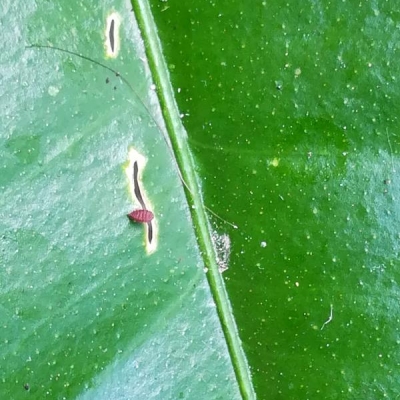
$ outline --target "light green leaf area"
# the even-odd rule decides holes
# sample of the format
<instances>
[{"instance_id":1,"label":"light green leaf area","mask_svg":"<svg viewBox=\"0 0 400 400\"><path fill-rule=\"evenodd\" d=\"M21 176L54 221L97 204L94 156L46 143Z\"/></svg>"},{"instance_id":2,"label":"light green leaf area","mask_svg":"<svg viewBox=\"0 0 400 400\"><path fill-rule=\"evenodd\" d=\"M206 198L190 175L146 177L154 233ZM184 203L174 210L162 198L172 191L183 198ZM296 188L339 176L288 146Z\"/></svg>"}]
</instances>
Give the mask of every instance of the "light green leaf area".
<instances>
[{"instance_id":1,"label":"light green leaf area","mask_svg":"<svg viewBox=\"0 0 400 400\"><path fill-rule=\"evenodd\" d=\"M2 90L1 104L0 167L0 272L1 346L0 399L36 398L125 399L199 399L199 393L207 399L234 399L240 396L220 324L204 272L204 266L198 250L186 201L171 153L158 127L162 122L151 81L139 32L129 2L52 2L26 4L10 3L3 5L1 19L3 36L0 55ZM159 231L157 251L149 255L144 247L145 231L143 225L130 223L125 215L135 208L125 170L131 145L148 159L143 175L143 185L155 213ZM104 45L107 16L112 12L120 13L121 21L120 33L121 47L118 57L107 59ZM87 60L52 49L24 48L33 43L65 48L95 59L116 70L127 79L146 105L115 74ZM156 115L157 125L147 110Z\"/></svg>"}]
</instances>

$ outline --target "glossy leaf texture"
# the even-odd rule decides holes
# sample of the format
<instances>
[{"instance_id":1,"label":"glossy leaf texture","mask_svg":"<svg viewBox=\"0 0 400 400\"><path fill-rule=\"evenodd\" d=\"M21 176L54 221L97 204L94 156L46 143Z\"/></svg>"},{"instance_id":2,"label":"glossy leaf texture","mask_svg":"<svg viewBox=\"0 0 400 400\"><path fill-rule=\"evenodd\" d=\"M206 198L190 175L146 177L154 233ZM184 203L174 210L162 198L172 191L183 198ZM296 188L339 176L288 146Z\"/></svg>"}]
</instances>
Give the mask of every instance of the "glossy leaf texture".
<instances>
[{"instance_id":1,"label":"glossy leaf texture","mask_svg":"<svg viewBox=\"0 0 400 400\"><path fill-rule=\"evenodd\" d=\"M160 2L153 0L152 5L179 106L202 177L206 202L225 218L239 224L239 230L235 231L221 225L220 230L229 233L232 243L231 263L224 275L243 343L252 371L257 394L259 399L371 399L396 398L400 395L399 366L399 292L400 271L399 252L400 192L399 169L399 14L393 1L358 2L292 1L284 3L277 1L244 2L239 0L214 2L193 1L188 4L175 0Z\"/></svg>"},{"instance_id":2,"label":"glossy leaf texture","mask_svg":"<svg viewBox=\"0 0 400 400\"><path fill-rule=\"evenodd\" d=\"M159 126L163 127L160 109L155 96L143 45L131 6L127 1L75 2L54 1L50 2L5 2L1 8L3 38L0 53L2 92L1 98L0 171L1 204L0 237L1 370L0 399L34 398L39 399L198 399L199 393L210 399L239 399L240 395L228 350L204 271L205 266L199 252L187 203L174 161ZM147 158L142 184L150 201L158 226L158 248L151 254L146 254L144 226L130 222L126 216L134 207L125 170L131 146ZM116 58L107 57L104 44L107 32L106 19L112 12L120 18L120 52ZM56 46L90 57L117 71L119 75L89 60L54 49L25 47L33 44ZM133 92L121 76L133 87Z\"/></svg>"}]
</instances>

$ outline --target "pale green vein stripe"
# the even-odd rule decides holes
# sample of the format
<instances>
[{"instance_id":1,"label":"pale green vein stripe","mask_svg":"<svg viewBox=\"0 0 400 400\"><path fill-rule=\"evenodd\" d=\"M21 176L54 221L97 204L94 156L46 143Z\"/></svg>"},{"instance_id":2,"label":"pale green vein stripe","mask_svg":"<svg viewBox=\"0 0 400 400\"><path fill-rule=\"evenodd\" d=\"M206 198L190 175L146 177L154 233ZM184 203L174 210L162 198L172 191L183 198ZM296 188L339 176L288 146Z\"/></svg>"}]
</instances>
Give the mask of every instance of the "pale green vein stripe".
<instances>
[{"instance_id":1,"label":"pale green vein stripe","mask_svg":"<svg viewBox=\"0 0 400 400\"><path fill-rule=\"evenodd\" d=\"M154 20L147 0L133 0L133 6L145 44L146 51L154 81L157 86L157 91L161 104L168 132L179 168L184 179L190 188L192 195L186 191L189 204L194 206L191 210L198 240L205 264L209 267L208 278L213 295L215 300L240 390L243 398L247 400L255 399L255 393L252 384L249 368L240 341L223 280L217 266L214 249L211 239L209 227L195 173L194 164L187 144L186 133L182 125L174 97Z\"/></svg>"}]
</instances>

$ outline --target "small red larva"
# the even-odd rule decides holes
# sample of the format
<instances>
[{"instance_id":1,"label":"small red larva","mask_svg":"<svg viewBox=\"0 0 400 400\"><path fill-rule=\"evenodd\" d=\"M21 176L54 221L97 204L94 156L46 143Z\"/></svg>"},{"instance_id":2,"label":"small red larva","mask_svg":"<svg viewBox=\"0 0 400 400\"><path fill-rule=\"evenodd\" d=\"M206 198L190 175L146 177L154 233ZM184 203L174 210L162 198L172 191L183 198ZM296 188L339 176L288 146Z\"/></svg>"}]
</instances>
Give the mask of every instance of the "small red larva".
<instances>
[{"instance_id":1,"label":"small red larva","mask_svg":"<svg viewBox=\"0 0 400 400\"><path fill-rule=\"evenodd\" d=\"M154 215L151 211L144 209L140 209L130 212L132 213L127 214L128 218L132 221L142 223L147 223L153 220L154 216Z\"/></svg>"}]
</instances>

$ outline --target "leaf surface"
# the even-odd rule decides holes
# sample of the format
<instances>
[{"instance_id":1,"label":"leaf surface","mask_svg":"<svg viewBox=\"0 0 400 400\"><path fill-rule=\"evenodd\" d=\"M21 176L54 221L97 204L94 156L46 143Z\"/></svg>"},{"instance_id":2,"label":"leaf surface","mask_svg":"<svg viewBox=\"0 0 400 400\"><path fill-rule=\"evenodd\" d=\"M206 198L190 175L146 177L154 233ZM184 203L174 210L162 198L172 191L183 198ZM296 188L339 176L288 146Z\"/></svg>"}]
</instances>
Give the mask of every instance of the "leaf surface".
<instances>
[{"instance_id":1,"label":"leaf surface","mask_svg":"<svg viewBox=\"0 0 400 400\"><path fill-rule=\"evenodd\" d=\"M0 183L2 192L0 230L2 328L0 332L2 347L1 398L20 399L28 390L32 398L129 399L198 399L199 394L215 399L241 398L225 340L204 271L205 266L199 251L187 203L171 152L162 136L163 122L154 92L142 41L129 2L71 3L60 1L22 6L15 3L4 4L2 18L5 35L0 56L2 78L0 155L2 160ZM148 160L143 172L142 188L147 194L158 225L158 248L150 256L145 249L145 230L142 225L130 223L125 215L135 207L125 170L131 146ZM107 32L106 19L113 12L121 18L120 36L121 50L116 58L107 58L104 44ZM118 72L120 76L92 61L54 49L24 47L33 44L56 46L91 58Z\"/></svg>"},{"instance_id":2,"label":"leaf surface","mask_svg":"<svg viewBox=\"0 0 400 400\"><path fill-rule=\"evenodd\" d=\"M398 13L394 2L377 1L372 3L269 1L258 2L228 1L213 2L193 1L189 5L176 0L166 3L151 1L180 110L201 173L206 202L225 218L239 225L238 232L221 226L232 238L231 266L224 275L236 319L252 371L257 394L260 399L324 398L369 399L396 398L399 394L398 362L399 230L399 104Z\"/></svg>"}]
</instances>

